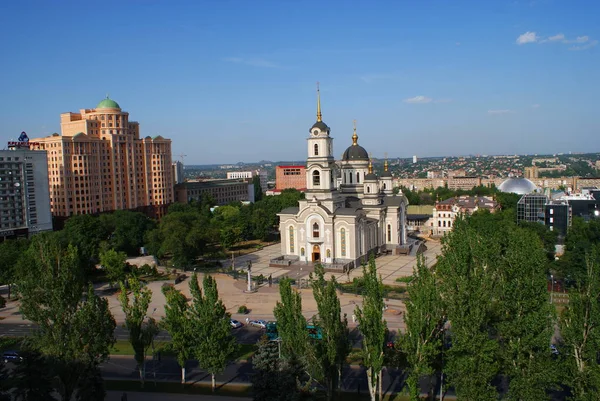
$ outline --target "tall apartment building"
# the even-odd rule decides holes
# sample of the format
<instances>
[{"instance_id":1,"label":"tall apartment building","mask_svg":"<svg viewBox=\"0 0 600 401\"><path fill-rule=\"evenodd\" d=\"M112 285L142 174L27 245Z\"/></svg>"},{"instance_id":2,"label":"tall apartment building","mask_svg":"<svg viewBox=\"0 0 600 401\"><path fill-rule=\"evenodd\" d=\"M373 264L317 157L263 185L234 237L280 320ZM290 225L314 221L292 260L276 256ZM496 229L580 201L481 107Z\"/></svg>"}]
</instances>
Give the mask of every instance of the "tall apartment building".
<instances>
[{"instance_id":1,"label":"tall apartment building","mask_svg":"<svg viewBox=\"0 0 600 401\"><path fill-rule=\"evenodd\" d=\"M48 183L47 154L43 151L33 151L28 149L16 147L10 150L0 150L0 240L11 237L27 236L41 231L52 230L52 219Z\"/></svg>"},{"instance_id":2,"label":"tall apartment building","mask_svg":"<svg viewBox=\"0 0 600 401\"><path fill-rule=\"evenodd\" d=\"M93 109L83 109L78 113L69 112L61 114L61 134L53 134L47 137L31 140L40 143L36 148L46 150L48 154L48 176L50 191L52 215L66 217L78 214L93 214L101 212L125 209L149 210L158 213L174 200L174 185L172 169L171 140L158 136L141 138L139 122L129 121L129 113L123 111L117 103L107 97Z\"/></svg>"},{"instance_id":3,"label":"tall apartment building","mask_svg":"<svg viewBox=\"0 0 600 401\"><path fill-rule=\"evenodd\" d=\"M179 184L184 182L185 180L185 171L183 163L179 161L174 161L172 164L174 185L175 184Z\"/></svg>"}]
</instances>

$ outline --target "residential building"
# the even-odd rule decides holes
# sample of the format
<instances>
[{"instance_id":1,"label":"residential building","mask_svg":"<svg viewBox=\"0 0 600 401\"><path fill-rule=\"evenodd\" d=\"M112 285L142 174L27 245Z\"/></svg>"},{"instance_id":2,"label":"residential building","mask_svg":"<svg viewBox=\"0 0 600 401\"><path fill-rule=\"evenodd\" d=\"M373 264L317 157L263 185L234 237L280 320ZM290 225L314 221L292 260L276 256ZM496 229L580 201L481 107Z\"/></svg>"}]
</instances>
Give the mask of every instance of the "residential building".
<instances>
[{"instance_id":1,"label":"residential building","mask_svg":"<svg viewBox=\"0 0 600 401\"><path fill-rule=\"evenodd\" d=\"M227 179L250 179L256 176L259 177L261 189L263 193L267 191L268 185L268 175L266 170L256 170L254 171L239 171L227 172Z\"/></svg>"},{"instance_id":2,"label":"residential building","mask_svg":"<svg viewBox=\"0 0 600 401\"><path fill-rule=\"evenodd\" d=\"M306 165L284 165L276 167L276 180L275 191L279 192L285 189L293 188L302 191L306 189Z\"/></svg>"},{"instance_id":3,"label":"residential building","mask_svg":"<svg viewBox=\"0 0 600 401\"><path fill-rule=\"evenodd\" d=\"M488 210L493 213L499 210L500 206L492 197L484 196L468 196L463 196L451 198L436 203L433 212L433 216L429 221L429 228L433 236L441 236L452 230L455 218L459 215L470 215L476 211L482 209Z\"/></svg>"},{"instance_id":4,"label":"residential building","mask_svg":"<svg viewBox=\"0 0 600 401\"><path fill-rule=\"evenodd\" d=\"M52 216L50 206L50 197L48 183L47 152L30 150L26 141L23 147L13 146L8 150L0 150L0 240L16 237L25 237L38 232L52 230Z\"/></svg>"},{"instance_id":5,"label":"residential building","mask_svg":"<svg viewBox=\"0 0 600 401\"><path fill-rule=\"evenodd\" d=\"M232 202L254 202L254 186L251 179L239 179L193 180L175 185L176 201L180 203L187 203L193 200L198 201L202 200L202 195L206 193L212 197L217 205L225 205Z\"/></svg>"},{"instance_id":6,"label":"residential building","mask_svg":"<svg viewBox=\"0 0 600 401\"><path fill-rule=\"evenodd\" d=\"M571 221L571 207L568 201L564 200L551 200L545 205L544 216L544 223L551 231L555 231L564 236L566 234Z\"/></svg>"},{"instance_id":7,"label":"residential building","mask_svg":"<svg viewBox=\"0 0 600 401\"><path fill-rule=\"evenodd\" d=\"M431 221L433 217L434 213L434 205L409 205L407 208L407 227L408 231L419 232L425 232L430 233Z\"/></svg>"},{"instance_id":8,"label":"residential building","mask_svg":"<svg viewBox=\"0 0 600 401\"><path fill-rule=\"evenodd\" d=\"M50 192L51 209L54 216L65 217L78 214L92 214L123 209L134 209L157 215L164 213L167 205L174 201L174 187L171 152L171 140L158 136L141 138L139 123L129 120L129 113L122 110L119 104L107 97L92 109L83 109L78 113L71 112L61 114L61 134L56 133L43 138L31 139L37 143L36 148L46 150L48 155L47 167Z\"/></svg>"},{"instance_id":9,"label":"residential building","mask_svg":"<svg viewBox=\"0 0 600 401\"><path fill-rule=\"evenodd\" d=\"M174 184L178 184L184 182L185 180L185 169L183 163L180 161L174 161L172 164L172 172L173 180Z\"/></svg>"},{"instance_id":10,"label":"residential building","mask_svg":"<svg viewBox=\"0 0 600 401\"><path fill-rule=\"evenodd\" d=\"M470 190L481 185L481 178L474 176L454 176L448 179L448 188L452 190Z\"/></svg>"}]
</instances>

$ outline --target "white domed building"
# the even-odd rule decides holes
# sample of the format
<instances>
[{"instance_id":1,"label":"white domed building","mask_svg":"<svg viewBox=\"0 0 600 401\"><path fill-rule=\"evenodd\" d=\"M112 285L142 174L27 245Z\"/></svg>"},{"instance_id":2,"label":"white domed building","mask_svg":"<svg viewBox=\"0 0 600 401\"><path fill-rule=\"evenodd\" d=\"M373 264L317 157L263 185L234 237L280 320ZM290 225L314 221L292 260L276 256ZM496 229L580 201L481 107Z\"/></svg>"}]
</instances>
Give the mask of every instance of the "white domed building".
<instances>
[{"instance_id":1,"label":"white domed building","mask_svg":"<svg viewBox=\"0 0 600 401\"><path fill-rule=\"evenodd\" d=\"M274 265L291 263L296 261L322 263L326 268L349 269L360 266L372 252L405 250L407 242L406 213L408 202L404 194L393 195L393 178L386 163L381 177L375 176L367 151L359 144L355 126L351 144L343 154L339 170L333 155L333 139L330 135L330 129L322 120L319 93L317 89L317 122L309 129L306 175L306 199L300 201L298 207L285 208L280 213L281 256L270 261ZM341 174L341 183L339 191L336 184Z\"/></svg>"},{"instance_id":2,"label":"white domed building","mask_svg":"<svg viewBox=\"0 0 600 401\"><path fill-rule=\"evenodd\" d=\"M537 191L538 187L531 181L525 178L521 177L511 177L506 180L500 184L498 188L501 192L508 193L515 193L521 195L529 194Z\"/></svg>"}]
</instances>

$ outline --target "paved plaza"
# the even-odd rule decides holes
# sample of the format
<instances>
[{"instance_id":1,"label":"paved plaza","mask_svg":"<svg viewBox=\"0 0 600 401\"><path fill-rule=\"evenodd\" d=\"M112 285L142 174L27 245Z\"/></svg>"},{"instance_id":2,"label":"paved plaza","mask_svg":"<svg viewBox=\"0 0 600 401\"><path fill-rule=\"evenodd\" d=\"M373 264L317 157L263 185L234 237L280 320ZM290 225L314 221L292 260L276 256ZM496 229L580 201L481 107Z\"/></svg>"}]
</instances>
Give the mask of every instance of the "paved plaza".
<instances>
[{"instance_id":1,"label":"paved plaza","mask_svg":"<svg viewBox=\"0 0 600 401\"><path fill-rule=\"evenodd\" d=\"M233 264L240 274L237 280L226 274L216 274L219 292L228 311L235 318L241 321L257 319L273 320L273 307L280 298L278 286L264 283L256 288L256 292L246 293L246 268L248 261L252 262L252 276L262 275L266 278L270 276L275 280L286 276L297 279L306 279L312 270L312 264L302 264L285 267L269 267L269 261L280 255L280 244L275 244L253 253L234 258ZM410 276L416 263L416 256L406 255L385 255L376 259L376 264L385 285L399 285L394 281L400 277ZM152 292L152 299L147 315L159 319L164 315L165 298L161 290L165 281L149 282L147 286ZM384 314L390 329L402 330L404 325L402 314L405 309L402 301L391 299L385 301L388 308ZM110 292L107 283L96 288L98 294L107 298L112 313L119 325L123 325L124 317L117 295ZM351 294L341 294L340 299L343 313L347 314L350 326L355 326L352 316L356 306L361 304L361 297ZM302 297L303 313L308 320L317 314L317 306L310 288L300 288L300 293ZM25 323L19 312L18 302L12 301L0 311L0 317L6 323ZM440 242L429 241L424 255L428 264L432 263L441 252ZM362 269L358 268L351 271L349 275L342 273L330 273L341 283L362 275ZM188 278L174 286L190 299L189 284L190 272ZM137 264L152 263L152 259L144 258L131 258L130 263ZM237 314L238 308L244 304L251 312L247 315ZM231 267L232 261L228 259L221 262L225 268ZM199 273L200 279L203 273Z\"/></svg>"}]
</instances>

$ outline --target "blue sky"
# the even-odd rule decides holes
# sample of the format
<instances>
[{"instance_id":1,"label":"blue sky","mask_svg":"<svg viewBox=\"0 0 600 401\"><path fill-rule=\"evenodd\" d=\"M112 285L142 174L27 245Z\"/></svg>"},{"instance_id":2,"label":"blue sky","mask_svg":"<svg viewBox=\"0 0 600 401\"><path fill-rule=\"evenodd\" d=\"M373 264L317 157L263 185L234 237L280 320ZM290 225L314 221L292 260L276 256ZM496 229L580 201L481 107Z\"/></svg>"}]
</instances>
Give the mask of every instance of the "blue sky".
<instances>
[{"instance_id":1,"label":"blue sky","mask_svg":"<svg viewBox=\"0 0 600 401\"><path fill-rule=\"evenodd\" d=\"M108 93L140 124L143 136L160 134L173 140L173 154L186 153L185 164L227 163L241 161L305 159L308 130L315 120L315 82L320 81L324 121L331 127L335 154L339 157L351 141L353 119L357 120L359 143L376 157L397 157L484 154L600 151L599 132L600 2L595 0L471 1L449 0L379 1L163 1L139 0L87 2L83 1L0 1L0 110L0 133L6 142L25 129L31 138L59 131L59 113L93 107Z\"/></svg>"}]
</instances>

